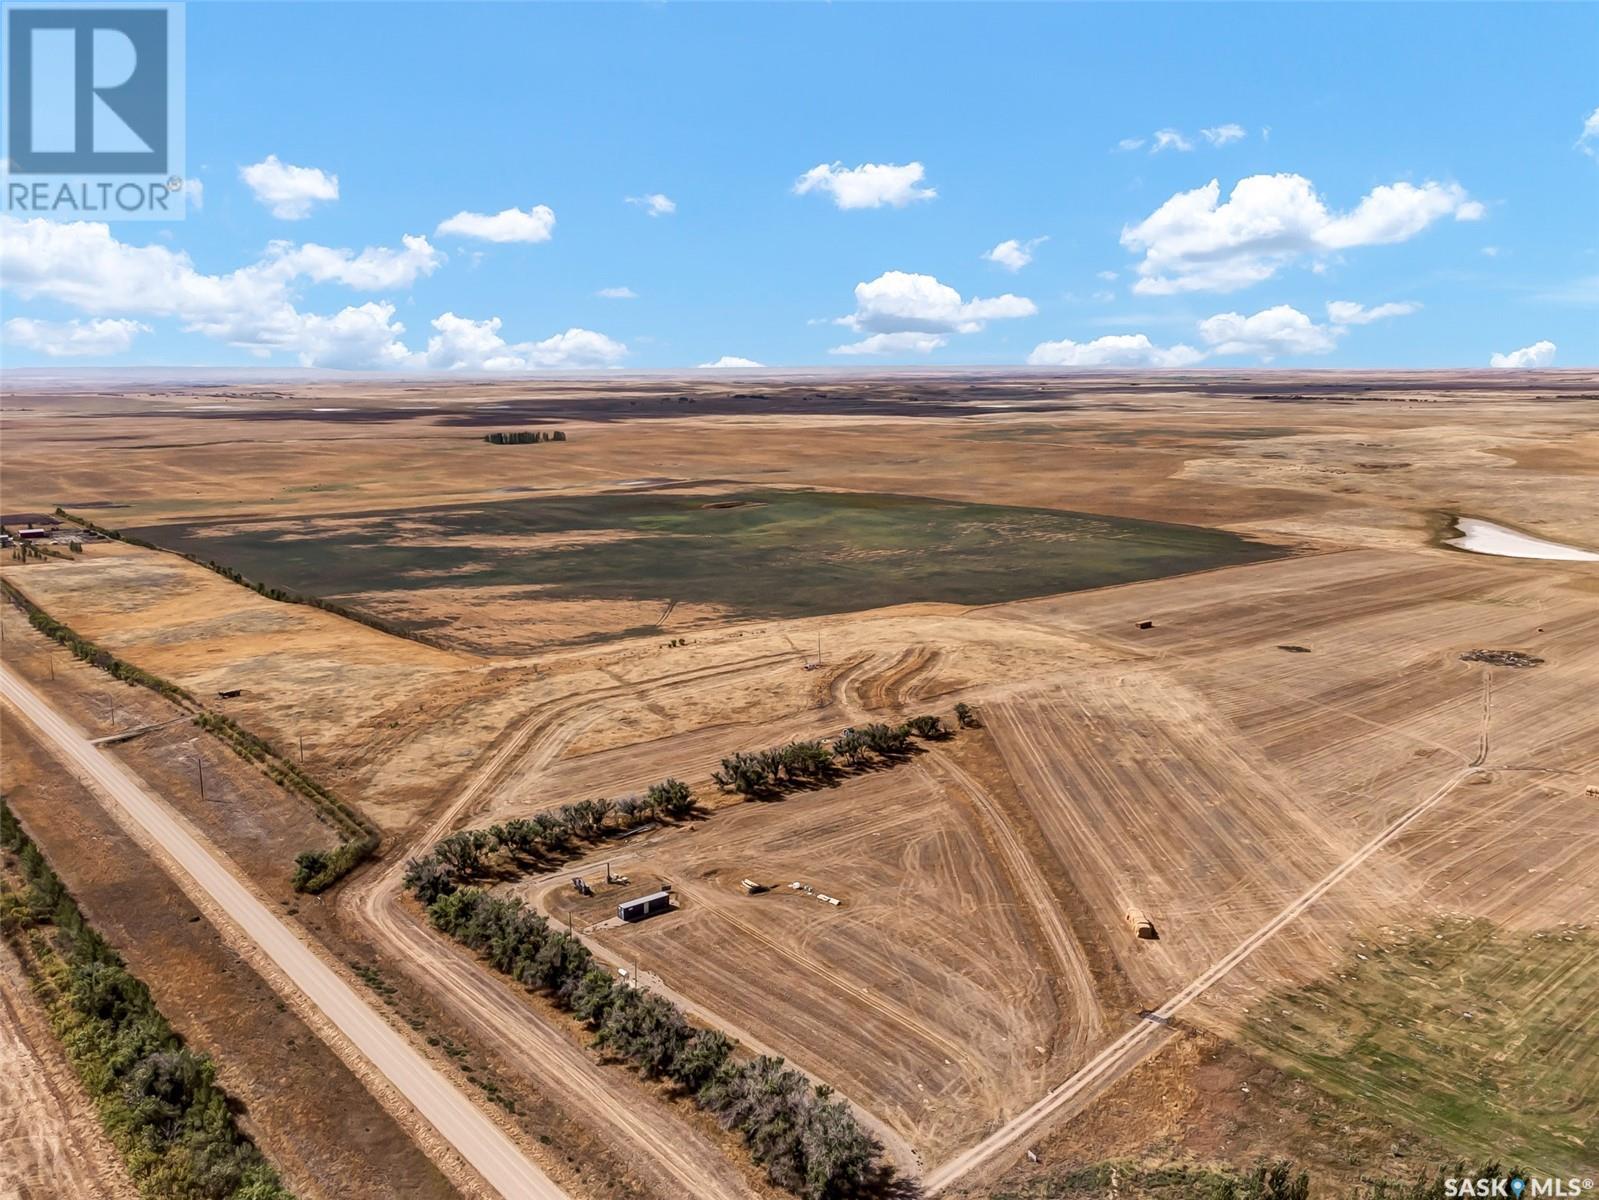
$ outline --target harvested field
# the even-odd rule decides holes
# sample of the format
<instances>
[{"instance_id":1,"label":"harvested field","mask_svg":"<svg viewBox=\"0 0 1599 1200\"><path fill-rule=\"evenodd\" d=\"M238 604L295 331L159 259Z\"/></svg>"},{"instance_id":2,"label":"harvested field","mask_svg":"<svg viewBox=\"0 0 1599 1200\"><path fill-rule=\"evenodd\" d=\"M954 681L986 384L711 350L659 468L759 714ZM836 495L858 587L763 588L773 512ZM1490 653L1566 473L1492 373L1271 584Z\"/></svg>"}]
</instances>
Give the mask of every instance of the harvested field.
<instances>
[{"instance_id":1,"label":"harvested field","mask_svg":"<svg viewBox=\"0 0 1599 1200\"><path fill-rule=\"evenodd\" d=\"M837 1087L894 1126L930 1162L960 1143L974 1117L1001 1118L1041 1085L1075 1016L1048 974L1035 969L1031 936L1010 883L994 864L969 852L982 835L972 816L912 768L853 778L837 788L768 805L743 805L718 814L696 830L645 836L642 846L618 845L616 869L634 880L630 889L601 888L601 915L614 918L614 901L661 881L671 884L681 909L631 926L608 921L598 940L709 1010L727 1014L759 1042ZM565 913L572 890L562 883L542 901L557 915ZM748 876L770 885L770 891L750 897L739 885ZM837 907L789 885L795 881L841 901Z\"/></svg>"},{"instance_id":2,"label":"harvested field","mask_svg":"<svg viewBox=\"0 0 1599 1200\"><path fill-rule=\"evenodd\" d=\"M1599 984L1568 953L1599 920L1591 866L1599 841L1599 565L1472 556L1436 545L1449 513L1467 511L1568 545L1598 545L1590 497L1599 457L1591 375L940 375L775 380L751 394L708 380L321 382L247 395L199 387L32 397L5 415L8 509L68 508L240 569L251 580L337 597L385 620L455 640L447 652L259 595L176 555L91 541L80 558L3 569L41 605L122 657L205 695L242 688L216 706L288 749L305 737L308 769L381 823L386 846L332 901L391 969L504 1047L549 1046L544 1014L432 937L398 896L403 859L443 833L683 778L702 801L694 820L588 848L585 874L606 854L634 883L573 907L599 944L704 1019L833 1083L936 1181L972 1196L1049 1184L1052 1161L1205 1171L1292 1144L1342 1184L1391 1153L1462 1154L1485 1139L1577 1167L1594 1084L1580 1058ZM932 711L951 723L959 701L981 722L903 763L769 803L743 803L708 782L721 756ZM239 786L207 826L261 872L304 833L288 811ZM173 790L185 787L179 738L156 735L118 752ZM609 924L616 896L668 882L682 907L631 927ZM1499 1047L1527 1047L1547 1069L1505 1060L1502 1092L1450 1076ZM659 1105L633 1147L711 1146ZM522 1049L517 1073L563 1092L588 1075L579 1054L555 1071ZM484 430L551 426L569 432L560 446L485 447ZM563 916L565 873L495 883L530 891ZM1452 947L1447 981L1407 957L1438 931ZM1067 1097L1035 1126L1010 1125L1058 1093ZM1140 1015L1206 984L1159 1024ZM1128 911L1147 914L1160 938L1137 938ZM1499 989L1523 998L1524 1019L1496 1006ZM607 1104L631 1086L608 1067ZM1047 1161L1010 1170L1030 1145ZM778 886L750 897L744 877Z\"/></svg>"}]
</instances>

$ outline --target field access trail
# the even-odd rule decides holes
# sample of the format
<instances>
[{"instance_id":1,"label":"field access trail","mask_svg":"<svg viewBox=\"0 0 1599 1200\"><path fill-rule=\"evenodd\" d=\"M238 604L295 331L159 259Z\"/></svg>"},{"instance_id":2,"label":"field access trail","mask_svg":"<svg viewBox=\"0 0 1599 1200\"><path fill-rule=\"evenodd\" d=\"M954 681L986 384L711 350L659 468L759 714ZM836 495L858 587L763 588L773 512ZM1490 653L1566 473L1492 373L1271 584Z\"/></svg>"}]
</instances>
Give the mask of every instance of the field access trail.
<instances>
[{"instance_id":1,"label":"field access trail","mask_svg":"<svg viewBox=\"0 0 1599 1200\"><path fill-rule=\"evenodd\" d=\"M1491 713L1491 672L1483 671L1483 715L1476 756L1423 799L1413 805L1228 953L1106 1048L1040 1100L979 1143L939 1166L923 1180L928 1194L937 1193L1008 1152L1047 1121L1076 1112L1165 1043L1171 1035L1170 1019L1213 987L1283 929L1314 905L1319 899L1438 804L1486 762L1489 750L1489 724Z\"/></svg>"},{"instance_id":2,"label":"field access trail","mask_svg":"<svg viewBox=\"0 0 1599 1200\"><path fill-rule=\"evenodd\" d=\"M568 1031L549 1022L529 1005L519 986L491 971L464 949L449 942L419 922L401 902L405 856L396 854L386 868L344 892L342 902L380 941L388 955L439 1000L449 1003L506 1065L520 1072L550 1097L581 1097L572 1114L601 1131L618 1151L632 1154L636 1165L668 1195L689 1195L706 1200L753 1200L756 1192L713 1140L655 1100L623 1071L603 1069ZM508 773L529 779L552 763L586 724L597 698L645 686L632 685L564 697L535 708L477 769L416 844L425 847L446 834L487 801ZM686 677L697 677L712 672L687 672Z\"/></svg>"},{"instance_id":3,"label":"field access trail","mask_svg":"<svg viewBox=\"0 0 1599 1200\"><path fill-rule=\"evenodd\" d=\"M511 1138L448 1080L252 892L209 845L119 762L93 747L83 733L58 714L7 666L0 665L0 694L36 729L65 765L87 783L117 821L161 848L163 864L187 877L186 891L198 890L208 902L201 911L225 913L222 934L242 936L270 960L293 989L339 1031L368 1063L379 1072L496 1192L510 1200L568 1200L566 1195L519 1149Z\"/></svg>"}]
</instances>

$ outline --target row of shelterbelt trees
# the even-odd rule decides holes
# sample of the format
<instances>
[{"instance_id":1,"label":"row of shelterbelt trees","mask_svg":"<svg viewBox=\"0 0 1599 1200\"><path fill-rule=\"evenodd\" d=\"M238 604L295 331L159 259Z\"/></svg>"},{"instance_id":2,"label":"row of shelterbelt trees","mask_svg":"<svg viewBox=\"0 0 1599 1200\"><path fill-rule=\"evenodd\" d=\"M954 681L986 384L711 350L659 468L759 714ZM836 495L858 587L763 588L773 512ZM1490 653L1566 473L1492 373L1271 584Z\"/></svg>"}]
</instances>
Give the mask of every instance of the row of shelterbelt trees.
<instances>
[{"instance_id":1,"label":"row of shelterbelt trees","mask_svg":"<svg viewBox=\"0 0 1599 1200\"><path fill-rule=\"evenodd\" d=\"M712 779L721 789L752 798L771 797L798 787L824 784L844 770L894 765L912 753L912 738L943 740L952 733L937 715L921 715L894 726L879 722L846 728L829 741L821 739L797 740L764 750L752 752L738 752L723 758Z\"/></svg>"},{"instance_id":2,"label":"row of shelterbelt trees","mask_svg":"<svg viewBox=\"0 0 1599 1200\"><path fill-rule=\"evenodd\" d=\"M484 435L484 442L496 445L512 445L535 444L543 442L563 442L567 440L565 432L560 430L552 431L530 431L494 432Z\"/></svg>"},{"instance_id":3,"label":"row of shelterbelt trees","mask_svg":"<svg viewBox=\"0 0 1599 1200\"><path fill-rule=\"evenodd\" d=\"M51 616L8 581L0 579L0 591L29 616L30 623L43 634L71 650L77 658L103 670L120 680L149 688L189 712L195 724L220 740L240 757L258 766L274 783L307 799L319 819L336 829L341 844L330 850L305 851L297 857L292 883L296 891L316 893L326 890L373 854L379 844L376 830L359 811L330 793L269 742L246 729L230 717L207 709L193 694L178 685L124 661Z\"/></svg>"},{"instance_id":4,"label":"row of shelterbelt trees","mask_svg":"<svg viewBox=\"0 0 1599 1200\"><path fill-rule=\"evenodd\" d=\"M583 842L659 819L684 818L696 809L692 790L680 781L668 778L637 797L577 801L528 818L452 833L406 864L404 881L436 927L483 955L494 968L552 999L588 1026L600 1048L632 1064L646 1079L665 1080L740 1136L771 1182L809 1200L836 1200L872 1194L914 1195L916 1189L881 1161L881 1146L857 1121L847 1104L774 1057L738 1058L734 1042L718 1030L694 1027L670 1000L621 982L599 964L579 938L555 928L516 897L495 896L474 885L518 861L564 862ZM939 717L923 714L898 725L875 723L845 729L830 740L798 740L762 751L730 754L712 778L720 787L754 798L825 782L848 770L895 765L914 753L913 738L938 741L952 732ZM957 715L962 726L977 723L963 704Z\"/></svg>"},{"instance_id":5,"label":"row of shelterbelt trees","mask_svg":"<svg viewBox=\"0 0 1599 1200\"><path fill-rule=\"evenodd\" d=\"M669 999L618 981L577 938L555 928L516 898L493 896L475 887L439 894L427 908L433 925L481 954L495 968L530 989L544 993L586 1025L600 1049L632 1065L645 1079L665 1081L742 1137L752 1157L773 1184L810 1200L841 1200L888 1188L893 1172L880 1162L881 1145L858 1124L847 1104L774 1057L737 1058L733 1041L717 1030L694 1027ZM907 1195L905 1184L899 1182L897 1194Z\"/></svg>"},{"instance_id":6,"label":"row of shelterbelt trees","mask_svg":"<svg viewBox=\"0 0 1599 1200\"><path fill-rule=\"evenodd\" d=\"M625 832L657 819L680 819L693 813L696 804L691 789L679 780L667 779L648 788L643 795L612 800L604 798L578 801L528 818L515 819L480 829L460 830L439 840L428 852L406 863L405 885L424 905L477 880L507 861L564 862L580 844L613 832Z\"/></svg>"},{"instance_id":7,"label":"row of shelterbelt trees","mask_svg":"<svg viewBox=\"0 0 1599 1200\"><path fill-rule=\"evenodd\" d=\"M0 878L0 931L16 945L70 1063L95 1103L101 1124L123 1158L132 1179L145 1196L205 1200L293 1200L270 1163L236 1124L229 1095L217 1084L212 1060L187 1048L155 1004L146 985L128 971L119 956L89 924L76 903L4 802L0 799L0 845L13 857L20 890L12 890L9 878Z\"/></svg>"}]
</instances>

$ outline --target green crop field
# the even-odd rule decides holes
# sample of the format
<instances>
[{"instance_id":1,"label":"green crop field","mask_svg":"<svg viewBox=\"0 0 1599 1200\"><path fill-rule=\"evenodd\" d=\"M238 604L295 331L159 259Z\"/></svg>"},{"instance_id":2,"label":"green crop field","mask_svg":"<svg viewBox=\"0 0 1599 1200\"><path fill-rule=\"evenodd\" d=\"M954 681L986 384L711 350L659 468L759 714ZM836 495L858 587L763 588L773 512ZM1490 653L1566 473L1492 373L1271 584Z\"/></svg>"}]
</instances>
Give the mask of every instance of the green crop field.
<instances>
[{"instance_id":1,"label":"green crop field","mask_svg":"<svg viewBox=\"0 0 1599 1200\"><path fill-rule=\"evenodd\" d=\"M1594 1003L1599 991L1599 939L1583 925L1525 934L1499 930L1487 921L1454 918L1427 928L1369 939L1327 980L1272 997L1252 1007L1243 1043L1325 1091L1426 1135L1472 1160L1499 1158L1558 1175L1592 1172L1599 1163L1594 1131L1599 1128L1599 1020Z\"/></svg>"},{"instance_id":2,"label":"green crop field","mask_svg":"<svg viewBox=\"0 0 1599 1200\"><path fill-rule=\"evenodd\" d=\"M1216 530L1052 510L962 503L912 496L791 490L753 490L713 495L664 491L516 499L495 503L342 514L306 521L278 517L151 526L125 532L236 570L252 581L324 598L453 586L526 586L531 599L653 600L714 605L737 616L798 617L917 602L977 605L1101 586L1283 556L1288 549ZM508 538L589 533L614 536L529 547L504 545Z\"/></svg>"}]
</instances>

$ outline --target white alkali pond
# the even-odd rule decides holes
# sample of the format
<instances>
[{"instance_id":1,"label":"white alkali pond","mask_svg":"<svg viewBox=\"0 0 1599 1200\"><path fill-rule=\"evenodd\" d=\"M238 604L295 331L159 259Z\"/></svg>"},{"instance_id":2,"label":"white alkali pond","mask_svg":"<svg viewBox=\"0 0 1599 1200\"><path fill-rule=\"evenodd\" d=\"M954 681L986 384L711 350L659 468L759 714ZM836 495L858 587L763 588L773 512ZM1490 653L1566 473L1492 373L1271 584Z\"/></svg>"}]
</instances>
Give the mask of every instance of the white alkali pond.
<instances>
[{"instance_id":1,"label":"white alkali pond","mask_svg":"<svg viewBox=\"0 0 1599 1200\"><path fill-rule=\"evenodd\" d=\"M1445 544L1476 553L1516 558L1573 561L1599 561L1599 553L1535 537L1480 519L1458 516L1454 522L1461 536L1446 539Z\"/></svg>"}]
</instances>

